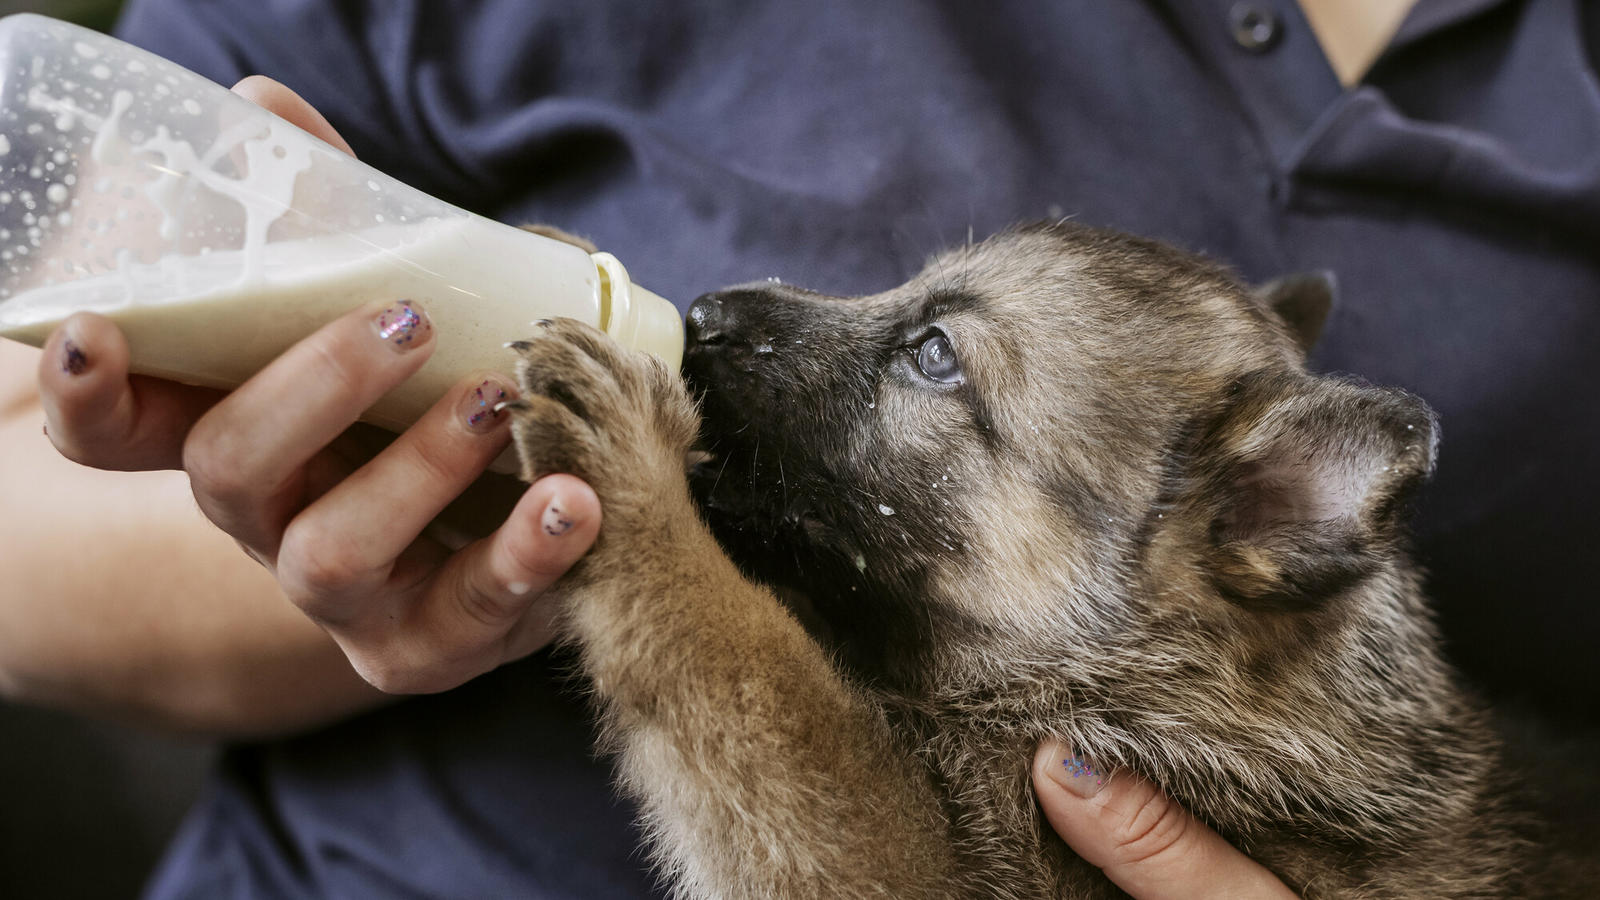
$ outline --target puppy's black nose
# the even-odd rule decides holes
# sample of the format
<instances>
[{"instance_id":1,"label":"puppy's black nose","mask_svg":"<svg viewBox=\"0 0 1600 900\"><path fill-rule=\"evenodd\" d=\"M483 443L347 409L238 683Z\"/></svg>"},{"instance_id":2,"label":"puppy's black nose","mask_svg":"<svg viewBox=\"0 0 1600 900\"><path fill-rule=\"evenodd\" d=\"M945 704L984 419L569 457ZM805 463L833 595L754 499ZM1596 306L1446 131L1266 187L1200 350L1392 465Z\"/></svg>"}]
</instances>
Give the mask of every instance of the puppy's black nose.
<instances>
[{"instance_id":1,"label":"puppy's black nose","mask_svg":"<svg viewBox=\"0 0 1600 900\"><path fill-rule=\"evenodd\" d=\"M689 308L686 317L686 334L687 342L692 345L716 342L722 339L726 330L724 305L718 293L707 293L696 299Z\"/></svg>"},{"instance_id":2,"label":"puppy's black nose","mask_svg":"<svg viewBox=\"0 0 1600 900\"><path fill-rule=\"evenodd\" d=\"M692 303L686 315L686 335L689 348L723 345L746 345L750 340L749 330L766 322L767 312L774 304L776 297L766 285L746 285L727 289L703 295Z\"/></svg>"}]
</instances>

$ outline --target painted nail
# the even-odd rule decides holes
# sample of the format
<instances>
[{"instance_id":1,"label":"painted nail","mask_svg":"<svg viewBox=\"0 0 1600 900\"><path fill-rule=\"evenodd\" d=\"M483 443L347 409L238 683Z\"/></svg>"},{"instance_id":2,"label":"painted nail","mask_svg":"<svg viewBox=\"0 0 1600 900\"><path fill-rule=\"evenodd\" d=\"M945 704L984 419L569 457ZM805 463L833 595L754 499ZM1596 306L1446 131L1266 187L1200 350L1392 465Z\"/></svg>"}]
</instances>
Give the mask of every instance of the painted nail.
<instances>
[{"instance_id":1,"label":"painted nail","mask_svg":"<svg viewBox=\"0 0 1600 900\"><path fill-rule=\"evenodd\" d=\"M83 374L89 367L89 359L79 346L70 339L66 339L63 344L62 371L75 376Z\"/></svg>"},{"instance_id":2,"label":"painted nail","mask_svg":"<svg viewBox=\"0 0 1600 900\"><path fill-rule=\"evenodd\" d=\"M511 395L501 383L493 379L487 379L464 397L461 406L461 414L467 427L476 433L487 433L496 429L507 417L504 409L511 399Z\"/></svg>"},{"instance_id":3,"label":"painted nail","mask_svg":"<svg viewBox=\"0 0 1600 900\"><path fill-rule=\"evenodd\" d=\"M552 536L559 537L570 531L576 523L574 519L564 511L560 497L553 497L543 514L542 524L546 533Z\"/></svg>"},{"instance_id":4,"label":"painted nail","mask_svg":"<svg viewBox=\"0 0 1600 900\"><path fill-rule=\"evenodd\" d=\"M426 342L432 331L432 326L422 309L411 301L405 300L382 311L374 320L374 326L380 339L398 350L407 350Z\"/></svg>"},{"instance_id":5,"label":"painted nail","mask_svg":"<svg viewBox=\"0 0 1600 900\"><path fill-rule=\"evenodd\" d=\"M1088 798L1096 796L1109 780L1109 774L1100 769L1090 762L1080 753L1074 750L1064 755L1058 768L1052 770L1052 780L1078 796Z\"/></svg>"}]
</instances>

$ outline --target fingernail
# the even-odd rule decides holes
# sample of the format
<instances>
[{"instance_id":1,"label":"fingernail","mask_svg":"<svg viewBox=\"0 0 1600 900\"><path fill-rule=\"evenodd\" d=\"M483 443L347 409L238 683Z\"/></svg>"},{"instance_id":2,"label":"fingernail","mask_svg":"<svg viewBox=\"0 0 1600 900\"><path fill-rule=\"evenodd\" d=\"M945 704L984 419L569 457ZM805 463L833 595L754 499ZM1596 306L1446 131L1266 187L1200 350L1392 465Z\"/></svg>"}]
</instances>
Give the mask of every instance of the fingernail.
<instances>
[{"instance_id":1,"label":"fingernail","mask_svg":"<svg viewBox=\"0 0 1600 900\"><path fill-rule=\"evenodd\" d=\"M564 501L558 495L551 499L544 512L542 522L543 529L549 535L557 537L564 535L572 529L577 522L565 511L563 505Z\"/></svg>"},{"instance_id":2,"label":"fingernail","mask_svg":"<svg viewBox=\"0 0 1600 900\"><path fill-rule=\"evenodd\" d=\"M89 367L89 359L76 342L69 338L63 342L62 359L62 371L75 376L83 374Z\"/></svg>"},{"instance_id":3,"label":"fingernail","mask_svg":"<svg viewBox=\"0 0 1600 900\"><path fill-rule=\"evenodd\" d=\"M1098 794L1109 780L1109 774L1090 762L1081 754L1074 750L1061 755L1058 764L1051 769L1051 778L1059 785L1082 798L1089 798Z\"/></svg>"},{"instance_id":4,"label":"fingernail","mask_svg":"<svg viewBox=\"0 0 1600 900\"><path fill-rule=\"evenodd\" d=\"M487 379L465 396L461 404L461 415L468 429L477 433L488 433L493 431L508 417L503 408L512 398L510 392L498 380Z\"/></svg>"},{"instance_id":5,"label":"fingernail","mask_svg":"<svg viewBox=\"0 0 1600 900\"><path fill-rule=\"evenodd\" d=\"M432 326L423 310L411 301L405 300L380 312L373 322L379 338L398 350L407 350L426 342L432 331Z\"/></svg>"}]
</instances>

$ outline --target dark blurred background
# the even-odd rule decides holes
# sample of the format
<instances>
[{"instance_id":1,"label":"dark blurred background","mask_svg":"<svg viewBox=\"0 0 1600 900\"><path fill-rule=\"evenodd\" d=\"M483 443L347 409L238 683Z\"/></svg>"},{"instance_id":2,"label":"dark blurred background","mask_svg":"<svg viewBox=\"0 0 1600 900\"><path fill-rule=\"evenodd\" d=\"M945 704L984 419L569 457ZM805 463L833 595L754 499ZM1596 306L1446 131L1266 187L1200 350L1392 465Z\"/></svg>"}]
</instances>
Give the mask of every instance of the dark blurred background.
<instances>
[{"instance_id":1,"label":"dark blurred background","mask_svg":"<svg viewBox=\"0 0 1600 900\"><path fill-rule=\"evenodd\" d=\"M60 898L133 898L198 790L210 748L160 737L101 722L0 703L0 897L16 900Z\"/></svg>"},{"instance_id":2,"label":"dark blurred background","mask_svg":"<svg viewBox=\"0 0 1600 900\"><path fill-rule=\"evenodd\" d=\"M212 748L59 713L22 708L0 702L0 899L134 898L185 810L197 795ZM122 0L0 0L0 15L35 11L108 32L114 23Z\"/></svg>"},{"instance_id":3,"label":"dark blurred background","mask_svg":"<svg viewBox=\"0 0 1600 900\"><path fill-rule=\"evenodd\" d=\"M51 16L103 31L110 31L120 10L123 0L0 0L0 16L21 12L35 12Z\"/></svg>"}]
</instances>

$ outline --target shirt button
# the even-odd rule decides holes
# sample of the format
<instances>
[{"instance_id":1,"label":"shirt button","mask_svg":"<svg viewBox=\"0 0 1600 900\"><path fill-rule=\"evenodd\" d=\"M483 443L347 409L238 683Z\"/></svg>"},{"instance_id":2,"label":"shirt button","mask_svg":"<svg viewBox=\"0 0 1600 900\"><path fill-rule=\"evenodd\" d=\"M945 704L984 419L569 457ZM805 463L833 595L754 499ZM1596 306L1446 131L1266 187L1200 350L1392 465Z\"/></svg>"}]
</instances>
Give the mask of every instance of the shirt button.
<instances>
[{"instance_id":1,"label":"shirt button","mask_svg":"<svg viewBox=\"0 0 1600 900\"><path fill-rule=\"evenodd\" d=\"M1282 27L1279 17L1268 7L1260 3L1240 2L1232 6L1229 13L1230 25L1236 43L1244 49L1258 53L1267 51L1275 44L1281 35Z\"/></svg>"}]
</instances>

